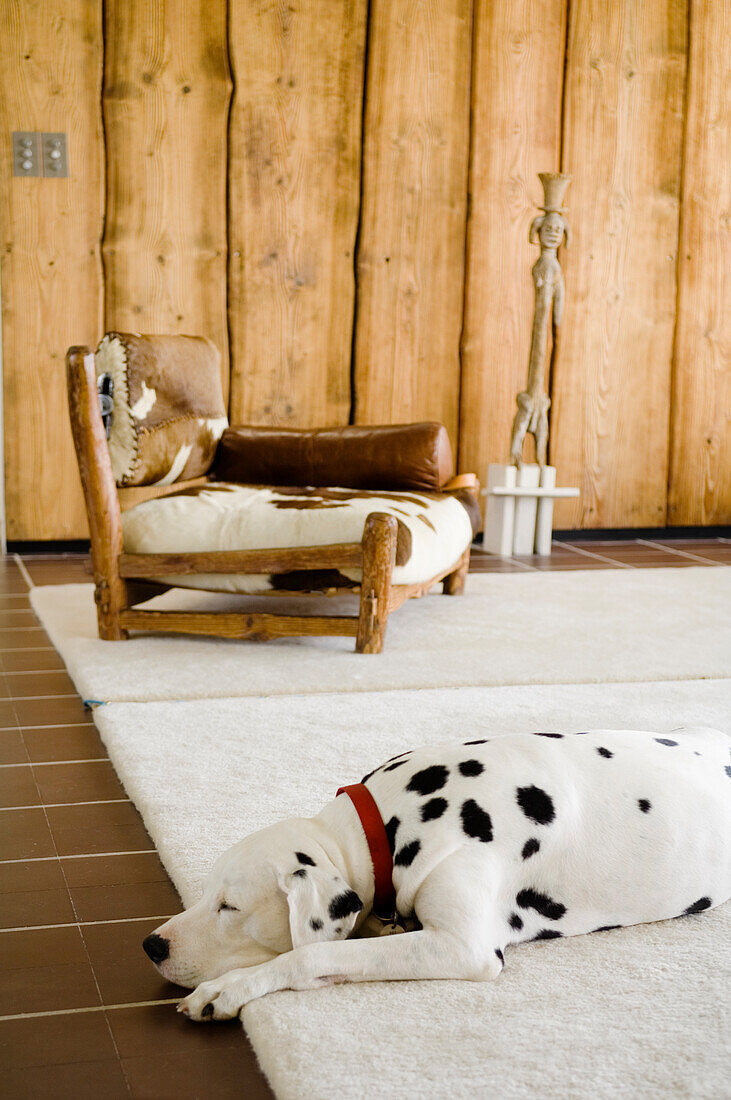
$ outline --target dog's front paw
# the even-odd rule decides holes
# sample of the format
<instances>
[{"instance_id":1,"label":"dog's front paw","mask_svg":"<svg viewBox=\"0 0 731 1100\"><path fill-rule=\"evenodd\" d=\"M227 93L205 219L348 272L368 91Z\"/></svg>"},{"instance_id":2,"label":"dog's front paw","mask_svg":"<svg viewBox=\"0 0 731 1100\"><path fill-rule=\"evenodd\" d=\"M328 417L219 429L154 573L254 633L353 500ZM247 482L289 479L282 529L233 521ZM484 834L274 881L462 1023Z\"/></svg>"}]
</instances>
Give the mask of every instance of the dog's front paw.
<instances>
[{"instance_id":1,"label":"dog's front paw","mask_svg":"<svg viewBox=\"0 0 731 1100\"><path fill-rule=\"evenodd\" d=\"M178 1005L177 1011L198 1022L203 1022L227 1020L237 1017L249 999L244 988L244 983L241 979L225 975L220 978L202 983Z\"/></svg>"}]
</instances>

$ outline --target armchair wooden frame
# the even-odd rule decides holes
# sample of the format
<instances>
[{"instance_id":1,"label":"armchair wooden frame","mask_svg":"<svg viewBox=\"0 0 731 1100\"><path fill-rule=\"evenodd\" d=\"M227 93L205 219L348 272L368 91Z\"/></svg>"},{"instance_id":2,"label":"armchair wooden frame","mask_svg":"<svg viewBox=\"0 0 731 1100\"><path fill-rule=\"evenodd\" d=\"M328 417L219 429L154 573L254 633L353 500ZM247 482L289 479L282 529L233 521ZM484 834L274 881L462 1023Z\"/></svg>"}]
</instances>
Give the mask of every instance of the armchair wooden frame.
<instances>
[{"instance_id":1,"label":"armchair wooden frame","mask_svg":"<svg viewBox=\"0 0 731 1100\"><path fill-rule=\"evenodd\" d=\"M442 581L445 594L462 594L469 563L469 547L453 566L422 584L392 586L392 572L396 557L397 523L395 517L377 511L367 516L362 542L285 549L178 553L129 554L124 552L120 501L113 473L98 400L94 352L87 347L70 347L66 357L69 410L90 532L92 562L100 639L125 640L130 630L187 633L264 640L285 636L318 635L354 636L358 653L377 653L382 651L388 616L407 599L424 595L435 583ZM361 587L347 590L361 595L358 616L272 614L257 612L199 612L144 610L132 605L155 594L154 588L141 597L136 582L176 575L248 573L283 573L295 570L357 568L363 570ZM293 596L323 596L323 592L297 592ZM328 590L325 594L330 595L343 590ZM172 484L169 492L181 486Z\"/></svg>"}]
</instances>

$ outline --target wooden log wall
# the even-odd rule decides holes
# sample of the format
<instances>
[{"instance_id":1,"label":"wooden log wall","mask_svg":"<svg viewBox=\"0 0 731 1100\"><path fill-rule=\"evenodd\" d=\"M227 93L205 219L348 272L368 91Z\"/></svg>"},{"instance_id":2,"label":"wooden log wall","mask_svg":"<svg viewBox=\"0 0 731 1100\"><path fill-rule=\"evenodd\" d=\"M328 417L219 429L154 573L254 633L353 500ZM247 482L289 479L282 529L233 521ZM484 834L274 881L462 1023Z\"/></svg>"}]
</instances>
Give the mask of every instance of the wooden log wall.
<instances>
[{"instance_id":1,"label":"wooden log wall","mask_svg":"<svg viewBox=\"0 0 731 1100\"><path fill-rule=\"evenodd\" d=\"M492 0L475 0L473 47L470 210L466 248L466 287L462 341L460 469L477 472L484 484L488 463L508 460L516 393L525 387L534 307L534 291L529 269L538 254L528 243L528 232L541 192L537 172L556 168L560 157L562 79L565 38L565 0L520 0L496 5Z\"/></svg>"},{"instance_id":2,"label":"wooden log wall","mask_svg":"<svg viewBox=\"0 0 731 1100\"><path fill-rule=\"evenodd\" d=\"M350 368L354 291L354 256L360 196L360 163L363 78L368 0L289 0L285 3L230 0L229 43L236 89L230 121L229 182L229 317L232 337L231 416L232 422L308 426L347 424L350 405Z\"/></svg>"},{"instance_id":3,"label":"wooden log wall","mask_svg":"<svg viewBox=\"0 0 731 1100\"><path fill-rule=\"evenodd\" d=\"M449 428L462 468L485 478L488 462L506 460L515 396L526 378L533 296L530 269L538 253L526 236L541 195L537 172L561 169L574 177L566 198L574 240L562 253L568 304L551 382L551 455L563 484L579 484L583 495L556 510L561 527L606 527L720 524L731 520L729 169L729 26L719 6L698 0L418 0L58 0L0 0L3 234L1 255L7 535L13 540L83 538L85 522L65 410L63 359L68 344L96 343L104 329L204 333L220 346L232 421L305 426L441 418ZM70 174L66 181L12 177L11 131L62 131L68 134Z\"/></svg>"},{"instance_id":4,"label":"wooden log wall","mask_svg":"<svg viewBox=\"0 0 731 1100\"><path fill-rule=\"evenodd\" d=\"M673 524L722 524L731 522L731 254L731 21L726 5L690 0L690 41L678 273L678 302L671 415L668 523Z\"/></svg>"},{"instance_id":5,"label":"wooden log wall","mask_svg":"<svg viewBox=\"0 0 731 1100\"><path fill-rule=\"evenodd\" d=\"M124 332L205 333L221 350L224 391L228 391L229 371L226 296L226 156L228 105L232 87L226 47L226 4L209 0L146 0L144 5L123 0L106 0L103 106L106 156L106 212L102 251L105 273L105 328Z\"/></svg>"},{"instance_id":6,"label":"wooden log wall","mask_svg":"<svg viewBox=\"0 0 731 1100\"><path fill-rule=\"evenodd\" d=\"M2 296L2 353L4 384L4 445L6 530L8 539L72 538L84 533L86 521L71 436L66 416L65 348L75 343L95 343L103 323L100 247L104 210L104 158L101 121L102 41L101 0L4 0L0 7L0 188L3 211L0 292ZM71 156L70 175L62 180L13 177L12 131L66 132Z\"/></svg>"},{"instance_id":7,"label":"wooden log wall","mask_svg":"<svg viewBox=\"0 0 731 1100\"><path fill-rule=\"evenodd\" d=\"M442 420L456 442L459 429L460 358L459 346L462 315L469 131L470 59L472 15L470 0L371 0L363 146L363 185L357 271L357 305L354 356L354 418L357 423L372 424L427 420Z\"/></svg>"}]
</instances>

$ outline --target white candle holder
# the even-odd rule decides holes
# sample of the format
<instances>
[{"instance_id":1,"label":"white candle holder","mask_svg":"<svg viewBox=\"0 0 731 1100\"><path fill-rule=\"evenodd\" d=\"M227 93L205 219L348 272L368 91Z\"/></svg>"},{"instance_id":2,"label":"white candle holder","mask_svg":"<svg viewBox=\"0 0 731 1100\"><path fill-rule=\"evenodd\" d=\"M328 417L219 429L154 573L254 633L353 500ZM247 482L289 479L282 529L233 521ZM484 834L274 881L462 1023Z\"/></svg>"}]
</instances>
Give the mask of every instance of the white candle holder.
<instances>
[{"instance_id":1,"label":"white candle holder","mask_svg":"<svg viewBox=\"0 0 731 1100\"><path fill-rule=\"evenodd\" d=\"M488 468L488 484L481 494L487 497L487 502L483 541L483 550L504 556L537 554L545 556L551 554L554 500L580 496L579 487L556 487L556 467L524 464L518 469L515 465L490 464Z\"/></svg>"}]
</instances>

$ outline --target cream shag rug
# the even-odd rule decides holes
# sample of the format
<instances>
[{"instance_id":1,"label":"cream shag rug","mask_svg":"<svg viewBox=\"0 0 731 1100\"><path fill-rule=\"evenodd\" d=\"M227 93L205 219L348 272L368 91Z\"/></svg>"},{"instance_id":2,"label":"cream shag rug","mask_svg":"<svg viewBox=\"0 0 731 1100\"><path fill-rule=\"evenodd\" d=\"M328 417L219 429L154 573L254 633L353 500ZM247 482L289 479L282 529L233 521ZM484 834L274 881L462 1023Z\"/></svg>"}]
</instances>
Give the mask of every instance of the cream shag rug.
<instances>
[{"instance_id":1,"label":"cream shag rug","mask_svg":"<svg viewBox=\"0 0 731 1100\"><path fill-rule=\"evenodd\" d=\"M269 695L484 685L625 681L731 676L731 568L691 567L670 569L470 575L464 597L446 597L437 592L403 606L389 620L384 653L379 658L354 654L353 639L289 639L264 643L168 636L138 636L126 642L99 642L91 585L35 587L31 594L33 606L63 658L80 694L86 699L123 701ZM185 608L242 607L285 611L285 599L256 600L175 590L149 603L150 607L176 606ZM324 601L326 613L338 613L347 597Z\"/></svg>"},{"instance_id":2,"label":"cream shag rug","mask_svg":"<svg viewBox=\"0 0 731 1100\"><path fill-rule=\"evenodd\" d=\"M243 1019L264 1070L280 1100L353 1100L366 1096L379 1100L418 1095L423 1100L544 1097L548 1100L704 1098L718 1100L729 1095L728 1061L731 904L695 917L508 949L505 972L492 984L447 981L343 985L304 993L278 992L248 1006ZM666 731L683 724L705 723L729 730L731 680L522 686L221 699L186 702L112 703L96 708L95 717L110 754L186 903L192 902L215 855L245 834L287 816L316 813L341 784L356 781L373 765L404 749L446 740L535 729L644 728ZM526 665L536 644L525 642Z\"/></svg>"}]
</instances>

